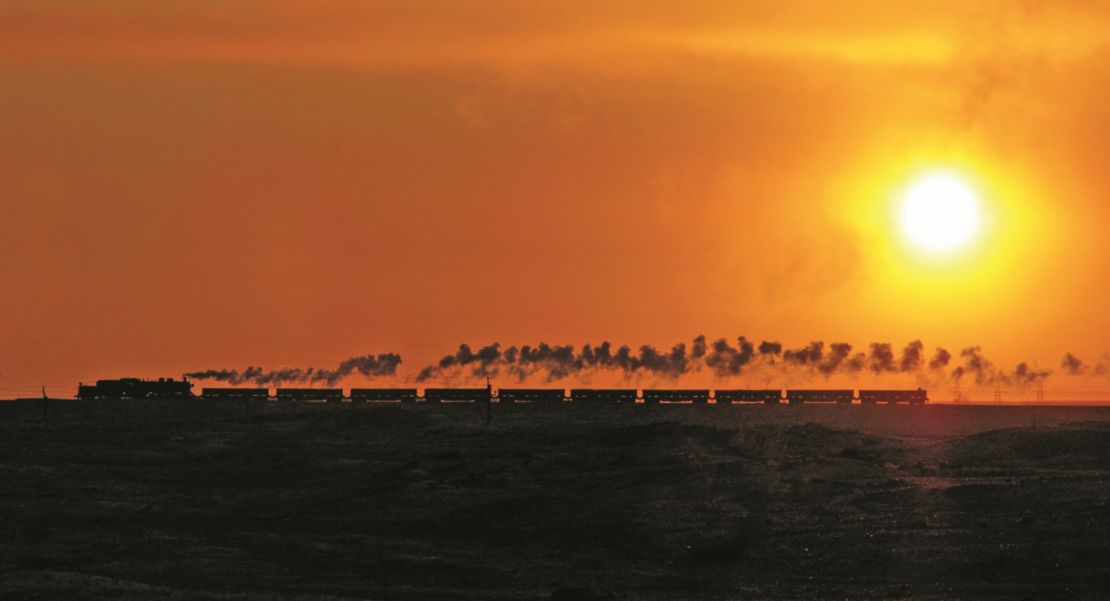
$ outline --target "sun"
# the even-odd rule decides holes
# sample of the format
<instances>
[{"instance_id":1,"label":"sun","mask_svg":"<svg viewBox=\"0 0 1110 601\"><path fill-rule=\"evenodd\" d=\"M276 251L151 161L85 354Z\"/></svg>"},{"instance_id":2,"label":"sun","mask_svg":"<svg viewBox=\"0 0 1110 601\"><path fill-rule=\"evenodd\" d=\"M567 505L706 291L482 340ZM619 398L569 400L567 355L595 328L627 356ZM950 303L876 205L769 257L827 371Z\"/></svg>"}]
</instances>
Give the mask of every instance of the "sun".
<instances>
[{"instance_id":1,"label":"sun","mask_svg":"<svg viewBox=\"0 0 1110 601\"><path fill-rule=\"evenodd\" d=\"M901 201L901 224L904 233L912 243L927 250L938 252L950 251L968 242L975 234L979 225L979 205L975 194L965 182L951 173L932 173L915 180L906 190Z\"/></svg>"}]
</instances>

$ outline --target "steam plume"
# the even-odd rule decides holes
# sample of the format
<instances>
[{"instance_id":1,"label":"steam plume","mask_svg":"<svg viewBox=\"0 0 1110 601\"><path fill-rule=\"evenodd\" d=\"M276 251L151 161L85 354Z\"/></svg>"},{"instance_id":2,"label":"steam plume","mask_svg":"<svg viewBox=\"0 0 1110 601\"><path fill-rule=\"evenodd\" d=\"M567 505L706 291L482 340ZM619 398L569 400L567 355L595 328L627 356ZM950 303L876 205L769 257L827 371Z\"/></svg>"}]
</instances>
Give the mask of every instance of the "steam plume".
<instances>
[{"instance_id":1,"label":"steam plume","mask_svg":"<svg viewBox=\"0 0 1110 601\"><path fill-rule=\"evenodd\" d=\"M975 383L981 385L993 383L996 379L993 377L993 365L982 354L979 346L974 346L963 349L960 354L964 361L964 363L953 370L953 377L958 380L969 375L974 378Z\"/></svg>"},{"instance_id":2,"label":"steam plume","mask_svg":"<svg viewBox=\"0 0 1110 601\"><path fill-rule=\"evenodd\" d=\"M511 346L502 350L500 344L495 343L474 352L468 344L461 344L457 351L422 369L415 379L420 382L436 378L453 376L494 377L503 374L520 381L539 375L549 382L591 371L608 371L621 373L626 378L641 375L673 379L704 367L720 378L739 375L756 357L756 345L741 335L734 343L724 338L708 343L704 336L697 336L690 345L679 343L664 351L650 345L643 345L634 350L628 346L615 347L608 340L597 345L585 344L579 350L570 345L552 345L542 342L537 345ZM764 341L759 346L760 356L771 357L781 353L781 344Z\"/></svg>"},{"instance_id":3,"label":"steam plume","mask_svg":"<svg viewBox=\"0 0 1110 601\"><path fill-rule=\"evenodd\" d=\"M754 345L742 336L737 339L738 345L734 349L727 340L722 338L713 343L712 350L707 356L705 360L706 365L713 370L718 377L724 377L736 375L751 361L754 354Z\"/></svg>"},{"instance_id":4,"label":"steam plume","mask_svg":"<svg viewBox=\"0 0 1110 601\"><path fill-rule=\"evenodd\" d=\"M759 346L758 350L761 355L765 355L778 356L782 351L782 345L777 342L764 341Z\"/></svg>"},{"instance_id":5,"label":"steam plume","mask_svg":"<svg viewBox=\"0 0 1110 601\"><path fill-rule=\"evenodd\" d=\"M943 348L938 347L933 357L929 363L929 370L936 371L944 370L949 364L952 357L950 352Z\"/></svg>"},{"instance_id":6,"label":"steam plume","mask_svg":"<svg viewBox=\"0 0 1110 601\"><path fill-rule=\"evenodd\" d=\"M292 383L303 384L313 384L322 383L328 386L333 386L347 377L356 373L370 378L394 376L398 367L402 361L400 355L393 353L357 356L344 360L335 369L301 368L287 368L266 371L259 367L250 366L241 371L234 369L212 369L184 374L187 377L199 380L214 380L234 385L251 384L258 386L279 386Z\"/></svg>"},{"instance_id":7,"label":"steam plume","mask_svg":"<svg viewBox=\"0 0 1110 601\"><path fill-rule=\"evenodd\" d=\"M903 350L899 364L899 370L903 372L913 372L919 370L923 362L923 358L924 344L919 340L915 340L907 344Z\"/></svg>"},{"instance_id":8,"label":"steam plume","mask_svg":"<svg viewBox=\"0 0 1110 601\"><path fill-rule=\"evenodd\" d=\"M838 342L830 344L830 352L825 361L819 365L819 369L821 373L827 376L834 374L845 365L851 355L852 345L847 343Z\"/></svg>"},{"instance_id":9,"label":"steam plume","mask_svg":"<svg viewBox=\"0 0 1110 601\"><path fill-rule=\"evenodd\" d=\"M462 343L457 351L420 370L415 379L420 382L441 378L448 379L505 376L518 381L536 378L549 382L575 377L586 379L595 372L614 373L626 379L645 377L673 380L686 375L704 371L719 379L727 379L748 373L781 378L804 378L806 372L827 377L842 375L855 377L865 371L878 376L890 374L915 374L920 383L949 377L958 381L971 380L976 385L1001 384L1022 386L1045 379L1050 373L1023 361L1012 371L999 371L977 346L965 348L959 354L960 364L949 371L954 356L944 348L938 348L927 362L924 343L918 339L908 342L898 354L890 342L871 342L865 352L856 352L850 343L814 341L802 347L783 350L781 343L766 341L756 344L743 336L732 339L722 338L709 342L705 336L698 336L689 344L681 342L663 350L650 345L617 347L608 341L580 346L547 344L502 347L497 342L476 350Z\"/></svg>"},{"instance_id":10,"label":"steam plume","mask_svg":"<svg viewBox=\"0 0 1110 601\"><path fill-rule=\"evenodd\" d=\"M897 371L895 364L895 357L892 345L889 343L872 343L870 346L870 370L877 374L893 372Z\"/></svg>"},{"instance_id":11,"label":"steam plume","mask_svg":"<svg viewBox=\"0 0 1110 601\"><path fill-rule=\"evenodd\" d=\"M1068 375L1078 375L1087 371L1087 368L1081 359L1069 352L1062 358L1061 366Z\"/></svg>"},{"instance_id":12,"label":"steam plume","mask_svg":"<svg viewBox=\"0 0 1110 601\"><path fill-rule=\"evenodd\" d=\"M804 347L793 350L787 350L783 352L783 360L788 363L805 366L818 364L822 360L824 343L820 341L815 341Z\"/></svg>"},{"instance_id":13,"label":"steam plume","mask_svg":"<svg viewBox=\"0 0 1110 601\"><path fill-rule=\"evenodd\" d=\"M1022 362L1017 365L1013 375L1012 383L1018 387L1021 388L1040 382L1047 378L1052 373L1047 370L1039 370L1029 366L1026 362Z\"/></svg>"}]
</instances>

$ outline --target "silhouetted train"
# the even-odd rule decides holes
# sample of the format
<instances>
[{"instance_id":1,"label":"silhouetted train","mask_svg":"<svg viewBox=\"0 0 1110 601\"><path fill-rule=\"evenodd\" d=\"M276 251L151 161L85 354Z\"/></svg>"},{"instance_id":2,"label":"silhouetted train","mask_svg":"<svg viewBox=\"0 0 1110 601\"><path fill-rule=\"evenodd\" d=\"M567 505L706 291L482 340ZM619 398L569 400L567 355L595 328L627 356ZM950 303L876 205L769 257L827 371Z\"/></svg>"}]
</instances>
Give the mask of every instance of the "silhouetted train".
<instances>
[{"instance_id":1,"label":"silhouetted train","mask_svg":"<svg viewBox=\"0 0 1110 601\"><path fill-rule=\"evenodd\" d=\"M137 378L122 378L115 380L99 380L93 385L79 384L77 395L79 399L93 400L98 399L139 399L162 398L189 398L193 397L191 390L193 384L185 380L175 380L171 378L160 378L156 380L144 380Z\"/></svg>"},{"instance_id":2,"label":"silhouetted train","mask_svg":"<svg viewBox=\"0 0 1110 601\"><path fill-rule=\"evenodd\" d=\"M418 397L416 389L388 388L352 388L350 391L350 399L352 403L371 402L415 402Z\"/></svg>"},{"instance_id":3,"label":"silhouetted train","mask_svg":"<svg viewBox=\"0 0 1110 601\"><path fill-rule=\"evenodd\" d=\"M204 388L202 394L204 398L213 399L242 400L269 400L269 388Z\"/></svg>"},{"instance_id":4,"label":"silhouetted train","mask_svg":"<svg viewBox=\"0 0 1110 601\"><path fill-rule=\"evenodd\" d=\"M271 396L269 388L203 388L200 398L222 400L264 400L339 403L348 398L352 403L379 402L415 403L419 400L428 403L471 403L495 400L500 403L550 403L567 401L581 403L637 403L650 404L671 403L712 404L719 405L759 403L774 405L784 403L795 404L818 403L852 404L900 403L923 404L928 401L926 389L915 390L739 389L624 389L502 388L496 391L488 386L483 388L367 388L352 388L348 397L341 388L276 388L276 396ZM77 398L86 399L196 398L191 391L193 384L187 381L162 378L155 380L126 378L117 380L98 380L95 385L79 385Z\"/></svg>"}]
</instances>

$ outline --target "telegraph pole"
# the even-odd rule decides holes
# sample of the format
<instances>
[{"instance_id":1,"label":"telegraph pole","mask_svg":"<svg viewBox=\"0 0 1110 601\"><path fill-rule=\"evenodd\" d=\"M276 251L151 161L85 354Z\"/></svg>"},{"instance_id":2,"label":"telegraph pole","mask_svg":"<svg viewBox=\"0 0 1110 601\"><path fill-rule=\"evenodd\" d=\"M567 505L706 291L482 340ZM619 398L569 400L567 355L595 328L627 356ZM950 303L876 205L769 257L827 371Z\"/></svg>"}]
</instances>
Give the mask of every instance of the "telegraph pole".
<instances>
[{"instance_id":1,"label":"telegraph pole","mask_svg":"<svg viewBox=\"0 0 1110 601\"><path fill-rule=\"evenodd\" d=\"M489 376L487 376L485 403L485 426L489 427L491 423L492 393L492 387Z\"/></svg>"}]
</instances>

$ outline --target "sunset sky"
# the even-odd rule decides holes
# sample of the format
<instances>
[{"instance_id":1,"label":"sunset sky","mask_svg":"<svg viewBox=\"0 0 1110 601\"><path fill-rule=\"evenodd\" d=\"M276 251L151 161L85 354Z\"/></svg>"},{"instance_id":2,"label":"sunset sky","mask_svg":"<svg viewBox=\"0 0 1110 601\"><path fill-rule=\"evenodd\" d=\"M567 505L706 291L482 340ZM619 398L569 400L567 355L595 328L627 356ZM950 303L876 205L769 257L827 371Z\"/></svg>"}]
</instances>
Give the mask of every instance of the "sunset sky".
<instances>
[{"instance_id":1,"label":"sunset sky","mask_svg":"<svg viewBox=\"0 0 1110 601\"><path fill-rule=\"evenodd\" d=\"M1006 370L1021 360L1056 372L1052 386L1110 388L1107 378L1064 379L1060 357L1070 351L1093 367L1110 348L1110 3L1082 1L877 0L580 2L567 0L231 1L226 2L5 0L0 9L0 394L45 382L70 395L78 380L131 375L154 377L213 367L333 366L353 354L398 352L403 380L463 343L657 344L742 335L798 348L814 340L903 345L915 339L953 351L975 345ZM951 174L974 193L980 219L968 242L940 253L912 243L899 214L908 188L931 173Z\"/></svg>"}]
</instances>

